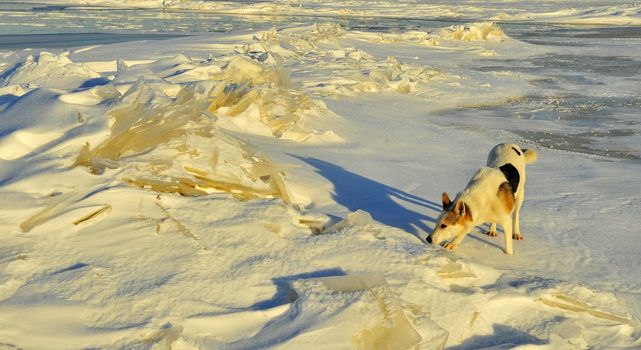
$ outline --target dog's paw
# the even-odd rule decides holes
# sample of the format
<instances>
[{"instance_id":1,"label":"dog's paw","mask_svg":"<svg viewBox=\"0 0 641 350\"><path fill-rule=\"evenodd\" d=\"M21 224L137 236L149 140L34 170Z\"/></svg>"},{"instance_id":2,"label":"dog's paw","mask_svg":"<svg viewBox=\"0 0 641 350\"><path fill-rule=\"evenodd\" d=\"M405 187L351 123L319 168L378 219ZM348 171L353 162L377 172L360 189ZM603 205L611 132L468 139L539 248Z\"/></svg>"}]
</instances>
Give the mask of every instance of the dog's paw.
<instances>
[{"instance_id":1,"label":"dog's paw","mask_svg":"<svg viewBox=\"0 0 641 350\"><path fill-rule=\"evenodd\" d=\"M513 239L516 240L522 240L525 238L520 234L514 233L513 235Z\"/></svg>"},{"instance_id":2,"label":"dog's paw","mask_svg":"<svg viewBox=\"0 0 641 350\"><path fill-rule=\"evenodd\" d=\"M459 246L459 244L454 242L448 242L443 245L444 248L450 250L454 250L458 248Z\"/></svg>"},{"instance_id":3,"label":"dog's paw","mask_svg":"<svg viewBox=\"0 0 641 350\"><path fill-rule=\"evenodd\" d=\"M489 230L485 232L485 234L491 237L497 237L497 232L495 231Z\"/></svg>"}]
</instances>

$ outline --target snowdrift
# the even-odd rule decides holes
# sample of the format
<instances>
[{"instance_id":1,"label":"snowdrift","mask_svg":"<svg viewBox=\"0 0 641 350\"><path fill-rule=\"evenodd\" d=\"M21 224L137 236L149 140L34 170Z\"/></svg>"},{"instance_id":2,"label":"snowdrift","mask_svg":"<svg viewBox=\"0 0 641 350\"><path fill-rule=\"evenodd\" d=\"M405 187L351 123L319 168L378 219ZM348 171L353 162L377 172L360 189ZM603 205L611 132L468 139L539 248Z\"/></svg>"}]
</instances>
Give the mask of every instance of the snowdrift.
<instances>
[{"instance_id":1,"label":"snowdrift","mask_svg":"<svg viewBox=\"0 0 641 350\"><path fill-rule=\"evenodd\" d=\"M68 57L68 53L62 53L57 55L44 51L35 56L30 55L23 61L12 67L6 69L0 76L0 86L21 85L28 87L45 87L65 89L74 88L87 83L92 79L100 80L100 75L85 65L73 63Z\"/></svg>"}]
</instances>

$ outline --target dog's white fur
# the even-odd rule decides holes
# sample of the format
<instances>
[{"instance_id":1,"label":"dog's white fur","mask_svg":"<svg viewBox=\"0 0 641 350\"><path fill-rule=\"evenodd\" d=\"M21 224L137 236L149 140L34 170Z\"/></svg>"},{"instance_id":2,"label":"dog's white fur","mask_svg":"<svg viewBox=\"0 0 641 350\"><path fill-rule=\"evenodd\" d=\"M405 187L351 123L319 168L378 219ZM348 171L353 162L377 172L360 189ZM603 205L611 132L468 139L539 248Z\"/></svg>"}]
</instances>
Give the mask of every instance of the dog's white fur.
<instances>
[{"instance_id":1,"label":"dog's white fur","mask_svg":"<svg viewBox=\"0 0 641 350\"><path fill-rule=\"evenodd\" d=\"M512 239L523 240L520 232L519 221L520 209L524 200L525 172L525 165L536 161L537 153L533 150L522 150L517 144L499 144L490 151L487 161L487 166L480 169L472 178L464 190L457 195L454 201L450 201L448 194L443 192L443 212L439 215L434 230L428 237L428 242L435 244L454 238L451 242L444 245L447 249L456 249L468 233L476 226L490 222L490 229L487 235L496 236L496 223L500 224L505 232L505 254L513 254ZM518 173L518 184L515 192L509 180L500 168L507 164L511 164Z\"/></svg>"}]
</instances>

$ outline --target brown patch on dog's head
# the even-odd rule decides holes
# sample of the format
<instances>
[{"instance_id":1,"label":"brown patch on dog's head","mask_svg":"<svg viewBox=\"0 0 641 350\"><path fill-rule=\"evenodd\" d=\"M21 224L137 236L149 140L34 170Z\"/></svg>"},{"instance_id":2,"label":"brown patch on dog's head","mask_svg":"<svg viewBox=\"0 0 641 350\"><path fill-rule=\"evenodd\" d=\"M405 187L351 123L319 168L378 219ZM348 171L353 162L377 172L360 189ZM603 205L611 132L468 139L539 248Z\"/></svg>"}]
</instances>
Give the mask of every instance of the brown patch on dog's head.
<instances>
[{"instance_id":1,"label":"brown patch on dog's head","mask_svg":"<svg viewBox=\"0 0 641 350\"><path fill-rule=\"evenodd\" d=\"M441 224L450 225L458 224L462 225L472 221L472 217L471 212L468 205L462 201L458 200L453 207L450 206L451 202L448 204L448 208L442 217Z\"/></svg>"},{"instance_id":2,"label":"brown patch on dog's head","mask_svg":"<svg viewBox=\"0 0 641 350\"><path fill-rule=\"evenodd\" d=\"M443 210L447 210L451 204L451 201L447 193L445 192L443 192L442 195L442 202Z\"/></svg>"},{"instance_id":3,"label":"brown patch on dog's head","mask_svg":"<svg viewBox=\"0 0 641 350\"><path fill-rule=\"evenodd\" d=\"M454 211L448 211L443 217L443 218L439 223L442 228L446 228L442 225L450 226L454 225L459 222L458 221L458 217Z\"/></svg>"},{"instance_id":4,"label":"brown patch on dog's head","mask_svg":"<svg viewBox=\"0 0 641 350\"><path fill-rule=\"evenodd\" d=\"M512 187L508 182L503 182L499 187L497 195L499 199L507 213L511 213L514 209L515 205L515 199Z\"/></svg>"},{"instance_id":5,"label":"brown patch on dog's head","mask_svg":"<svg viewBox=\"0 0 641 350\"><path fill-rule=\"evenodd\" d=\"M459 199L453 204L445 192L443 195L443 200L444 210L438 218L433 231L428 237L427 242L434 244L438 244L443 241L469 232L472 221L472 214L468 205Z\"/></svg>"}]
</instances>

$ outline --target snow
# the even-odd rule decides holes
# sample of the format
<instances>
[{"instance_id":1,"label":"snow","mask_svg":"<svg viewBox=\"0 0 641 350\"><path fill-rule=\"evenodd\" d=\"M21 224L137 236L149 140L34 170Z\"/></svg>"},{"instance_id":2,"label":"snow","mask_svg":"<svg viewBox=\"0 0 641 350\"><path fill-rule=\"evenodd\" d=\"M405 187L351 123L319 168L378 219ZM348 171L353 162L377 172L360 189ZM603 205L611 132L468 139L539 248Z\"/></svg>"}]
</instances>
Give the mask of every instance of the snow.
<instances>
[{"instance_id":1,"label":"snow","mask_svg":"<svg viewBox=\"0 0 641 350\"><path fill-rule=\"evenodd\" d=\"M4 71L0 78L3 87L15 85L27 85L31 87L40 87L42 86L56 88L72 88L88 82L92 79L100 78L99 74L83 64L75 64L69 60L66 54L55 55L44 51L35 56L29 55L24 61Z\"/></svg>"},{"instance_id":2,"label":"snow","mask_svg":"<svg viewBox=\"0 0 641 350\"><path fill-rule=\"evenodd\" d=\"M601 156L570 145L563 150L517 133L601 127L546 120L494 117L489 111L530 97L547 71L530 70L524 59L556 54L556 48L512 38L493 17L509 18L486 7L470 12L468 2L455 6L418 2L416 14L443 8L443 15L469 14L475 20L425 31L411 29L387 32L347 28L335 22L270 26L165 40L93 45L65 52L25 51L1 57L0 100L0 344L6 348L53 349L88 348L156 349L410 349L518 348L523 349L640 348L641 268L638 262L641 201L637 159ZM504 255L500 241L475 232L453 253L424 242L441 210L440 192L457 193L485 162L489 150L499 142L513 142L539 151L539 161L529 165L521 227L525 240L514 243L514 256ZM243 7L231 2L159 1L48 1L83 6L162 7L245 13L329 13L395 15L400 10L390 2L348 2L344 8L318 3L253 3ZM545 4L546 16L528 16L527 21L629 23L639 16L634 4L618 15L594 2L594 12L564 10ZM604 75L600 92L624 96L636 79L621 80ZM511 16L525 16L535 6L525 1L515 4ZM555 90L590 88L560 80ZM630 143L631 154L641 154L637 144ZM500 63L505 70L480 69ZM631 54L635 48L616 48Z\"/></svg>"}]
</instances>

